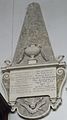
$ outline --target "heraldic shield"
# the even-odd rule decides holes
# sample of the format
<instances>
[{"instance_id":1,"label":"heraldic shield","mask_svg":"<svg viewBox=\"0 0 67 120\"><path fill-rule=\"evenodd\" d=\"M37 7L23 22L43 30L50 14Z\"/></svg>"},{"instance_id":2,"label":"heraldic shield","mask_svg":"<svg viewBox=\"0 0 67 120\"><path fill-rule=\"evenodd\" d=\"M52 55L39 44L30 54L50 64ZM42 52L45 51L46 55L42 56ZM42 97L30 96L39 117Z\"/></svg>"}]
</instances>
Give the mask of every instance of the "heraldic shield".
<instances>
[{"instance_id":1,"label":"heraldic shield","mask_svg":"<svg viewBox=\"0 0 67 120\"><path fill-rule=\"evenodd\" d=\"M29 3L27 10L23 25L18 42L14 56L13 61L11 62L8 60L5 61L6 65L5 67L2 67L2 81L8 97L8 104L10 104L12 108L12 111L13 113L16 109L19 115L24 118L31 119L41 118L47 115L50 111L52 109L55 111L59 106L62 102L62 100L61 96L62 90L65 80L65 69L66 65L63 61L64 56L60 56L57 58L55 58L49 39L48 35L44 21L39 4L37 3L31 3L30 5Z\"/></svg>"}]
</instances>

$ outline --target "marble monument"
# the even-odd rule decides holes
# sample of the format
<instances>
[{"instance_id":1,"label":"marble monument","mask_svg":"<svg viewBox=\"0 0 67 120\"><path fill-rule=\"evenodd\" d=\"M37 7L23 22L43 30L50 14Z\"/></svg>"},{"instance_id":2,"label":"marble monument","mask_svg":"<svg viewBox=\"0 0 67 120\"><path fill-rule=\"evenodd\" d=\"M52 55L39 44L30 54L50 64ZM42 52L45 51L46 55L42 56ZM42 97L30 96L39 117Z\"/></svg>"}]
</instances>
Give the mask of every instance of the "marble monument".
<instances>
[{"instance_id":1,"label":"marble monument","mask_svg":"<svg viewBox=\"0 0 67 120\"><path fill-rule=\"evenodd\" d=\"M22 117L28 119L33 119L45 117L50 111L52 109L55 111L59 106L62 102L62 98L61 96L62 90L65 80L65 69L66 65L63 61L64 56L60 56L57 58L55 58L51 45L48 34L46 28L44 20L41 12L40 5L37 3L31 3L30 5L29 3L27 10L23 25L21 31L17 45L13 60L11 63L8 59L8 61L6 61L6 67L2 67L2 81L7 93L8 97L8 103L11 105L12 109L11 109L13 113L16 109L17 111L17 113Z\"/></svg>"}]
</instances>

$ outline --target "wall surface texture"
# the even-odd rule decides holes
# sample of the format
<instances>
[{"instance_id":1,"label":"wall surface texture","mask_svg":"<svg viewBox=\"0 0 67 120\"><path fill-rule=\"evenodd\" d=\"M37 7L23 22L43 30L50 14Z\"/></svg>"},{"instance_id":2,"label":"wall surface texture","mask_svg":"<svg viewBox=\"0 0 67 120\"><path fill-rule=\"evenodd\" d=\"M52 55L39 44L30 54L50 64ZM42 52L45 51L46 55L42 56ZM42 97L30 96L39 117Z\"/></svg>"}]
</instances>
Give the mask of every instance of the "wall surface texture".
<instances>
[{"instance_id":1,"label":"wall surface texture","mask_svg":"<svg viewBox=\"0 0 67 120\"><path fill-rule=\"evenodd\" d=\"M40 4L42 12L45 22L47 30L49 35L50 41L52 45L53 50L56 57L59 55L64 55L65 57L65 61L67 61L67 0L0 0L0 67L4 66L3 65L3 61L6 59L8 59L12 60L15 50L16 46L23 22L25 16L27 5L32 2L38 2ZM51 111L51 113L46 117L41 120L67 120L67 90L66 92L67 83L66 83L63 90L62 95L63 100L62 104L58 109L56 112ZM18 117L17 113L13 113L15 114L9 114L9 120L22 120L22 118ZM3 90L1 83L1 73L0 75L0 92L6 97Z\"/></svg>"}]
</instances>

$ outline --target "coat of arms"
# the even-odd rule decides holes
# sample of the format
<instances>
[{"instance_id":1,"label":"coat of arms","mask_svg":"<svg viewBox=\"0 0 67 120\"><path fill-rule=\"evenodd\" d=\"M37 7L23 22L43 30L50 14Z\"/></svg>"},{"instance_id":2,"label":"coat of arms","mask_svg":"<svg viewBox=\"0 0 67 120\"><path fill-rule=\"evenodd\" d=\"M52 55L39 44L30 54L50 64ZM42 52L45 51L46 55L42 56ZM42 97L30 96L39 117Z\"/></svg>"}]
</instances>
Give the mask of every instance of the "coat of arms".
<instances>
[{"instance_id":1,"label":"coat of arms","mask_svg":"<svg viewBox=\"0 0 67 120\"><path fill-rule=\"evenodd\" d=\"M18 114L24 118L30 119L34 119L43 117L47 115L51 109L56 110L61 103L62 101L61 95L63 86L65 81L65 68L66 64L63 61L64 56L60 56L57 58L55 58L49 39L48 35L43 18L40 7L38 3L31 3L28 7L24 22L19 39L14 57L12 62L11 62L8 60L5 61L6 65L7 63L6 67L3 67L2 70L3 77L2 78L3 83L7 92L8 98L8 103L11 105L12 109L10 109L14 112L16 109L18 113Z\"/></svg>"}]
</instances>

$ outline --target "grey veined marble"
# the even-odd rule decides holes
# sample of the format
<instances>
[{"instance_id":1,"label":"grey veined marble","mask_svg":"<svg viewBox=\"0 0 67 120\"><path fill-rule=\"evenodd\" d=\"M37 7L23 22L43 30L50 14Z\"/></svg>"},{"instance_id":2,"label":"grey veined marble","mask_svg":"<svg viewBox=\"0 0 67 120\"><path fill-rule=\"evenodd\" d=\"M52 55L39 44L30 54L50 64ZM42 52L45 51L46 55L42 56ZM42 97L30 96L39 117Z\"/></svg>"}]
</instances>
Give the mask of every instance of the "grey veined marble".
<instances>
[{"instance_id":1,"label":"grey veined marble","mask_svg":"<svg viewBox=\"0 0 67 120\"><path fill-rule=\"evenodd\" d=\"M65 62L62 61L64 57L65 56L60 56L56 59L53 53L52 47L51 46L46 28L44 21L39 4L37 3L32 3L28 6L27 10L23 25L21 31L19 39L17 45L14 57L12 63L9 60L5 61L5 62L7 66L3 68L2 69L3 76L2 79L3 84L7 92L8 97L8 101L11 105L12 107L12 111L13 113L16 109L20 116L30 120L35 119L41 118L47 115L52 108L55 111L61 103L62 101L61 95L63 84L64 86L65 78Z\"/></svg>"},{"instance_id":2,"label":"grey veined marble","mask_svg":"<svg viewBox=\"0 0 67 120\"><path fill-rule=\"evenodd\" d=\"M38 3L33 3L29 4L29 5L27 9L26 15L24 21L21 31L17 46L14 57L13 61L13 65L26 65L27 63L27 61L30 56L25 53L25 48L30 47L32 45L34 45L40 48L40 50L38 54L34 56L37 59L38 63L38 64L42 64L42 63L44 64L48 62L49 63L56 62L56 60L53 53L51 45L49 39L45 24L41 11L40 6ZM34 47L33 49L35 49Z\"/></svg>"}]
</instances>

